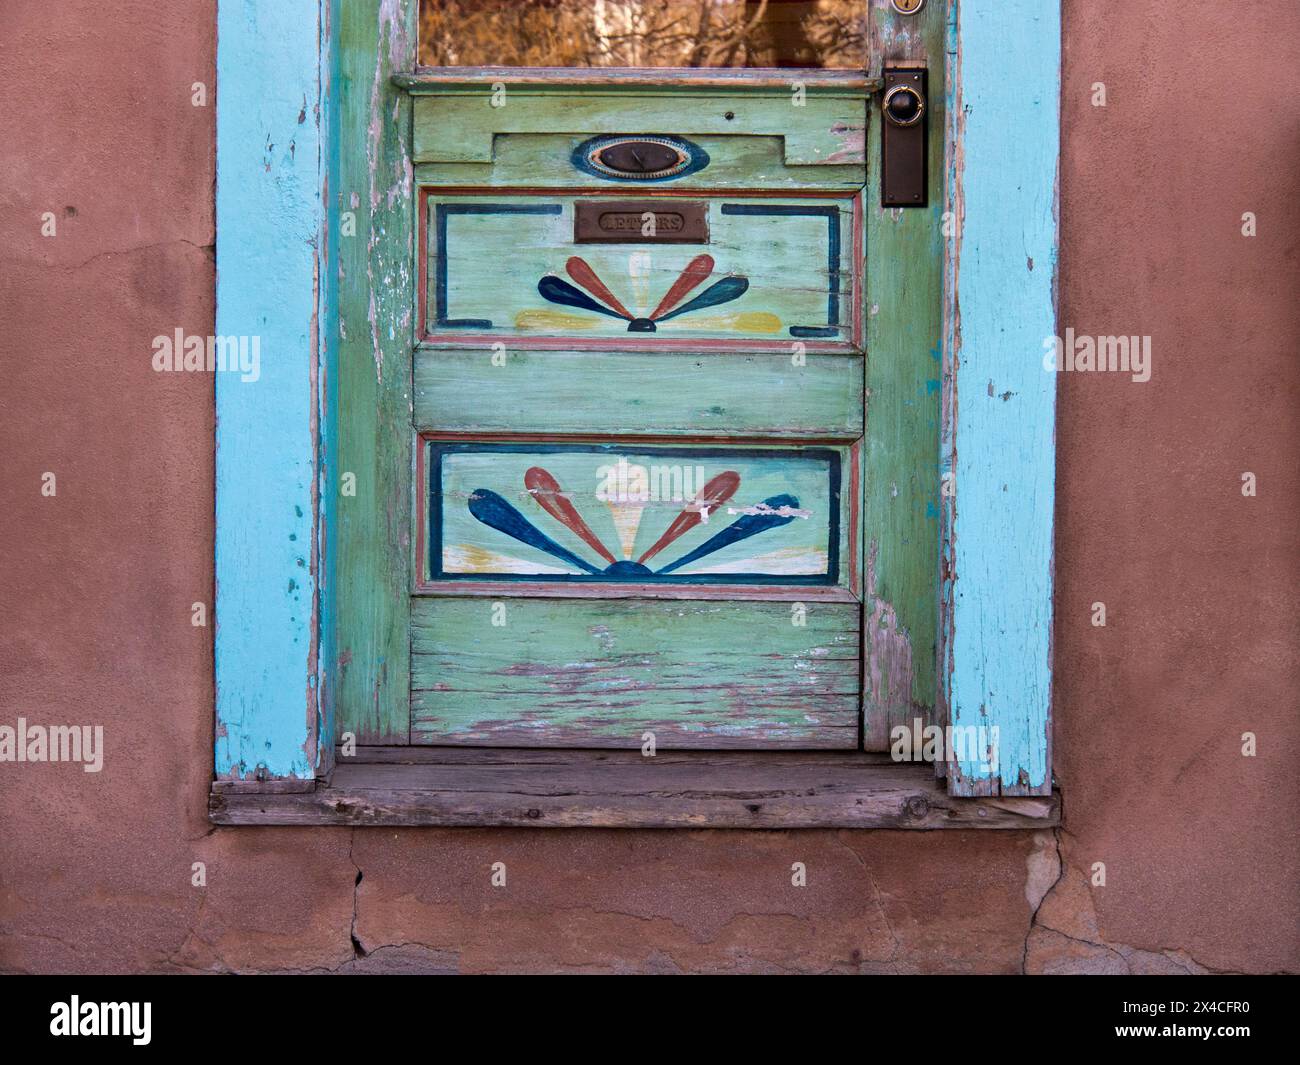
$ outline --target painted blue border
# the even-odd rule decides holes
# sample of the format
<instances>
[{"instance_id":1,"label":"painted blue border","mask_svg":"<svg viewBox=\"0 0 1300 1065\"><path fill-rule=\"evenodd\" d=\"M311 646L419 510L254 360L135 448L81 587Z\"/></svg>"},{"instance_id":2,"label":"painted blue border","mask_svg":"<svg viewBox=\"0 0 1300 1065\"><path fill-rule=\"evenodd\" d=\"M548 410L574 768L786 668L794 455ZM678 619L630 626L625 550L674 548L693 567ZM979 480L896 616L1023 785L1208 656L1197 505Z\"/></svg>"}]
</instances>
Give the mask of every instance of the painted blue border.
<instances>
[{"instance_id":1,"label":"painted blue border","mask_svg":"<svg viewBox=\"0 0 1300 1065\"><path fill-rule=\"evenodd\" d=\"M494 215L513 214L536 215L557 215L562 213L562 204L541 203L537 204L498 204L437 201L434 205L436 254L435 269L435 322L438 327L487 329L492 327L492 321L485 319L451 319L447 317L448 296L447 247L448 241L447 226L449 215Z\"/></svg>"},{"instance_id":2,"label":"painted blue border","mask_svg":"<svg viewBox=\"0 0 1300 1065\"><path fill-rule=\"evenodd\" d=\"M428 532L427 559L431 581L509 581L527 583L595 583L678 585L746 585L751 584L825 586L838 584L842 469L841 454L833 449L798 447L779 448L642 446L634 442L599 444L508 444L425 441L428 450L427 523ZM639 455L659 455L675 458L741 456L748 458L780 458L805 457L828 462L830 518L828 532L827 570L822 574L792 575L732 574L679 574L638 576L635 580L603 574L448 574L441 571L442 531L440 500L442 454L475 452L563 454L582 453L618 455L633 452Z\"/></svg>"},{"instance_id":3,"label":"painted blue border","mask_svg":"<svg viewBox=\"0 0 1300 1065\"><path fill-rule=\"evenodd\" d=\"M720 209L722 214L737 215L783 217L803 216L826 217L828 224L828 305L826 326L791 326L788 331L792 337L806 338L837 337L839 333L840 260L841 256L841 226L838 206L826 206L735 204L723 203Z\"/></svg>"}]
</instances>

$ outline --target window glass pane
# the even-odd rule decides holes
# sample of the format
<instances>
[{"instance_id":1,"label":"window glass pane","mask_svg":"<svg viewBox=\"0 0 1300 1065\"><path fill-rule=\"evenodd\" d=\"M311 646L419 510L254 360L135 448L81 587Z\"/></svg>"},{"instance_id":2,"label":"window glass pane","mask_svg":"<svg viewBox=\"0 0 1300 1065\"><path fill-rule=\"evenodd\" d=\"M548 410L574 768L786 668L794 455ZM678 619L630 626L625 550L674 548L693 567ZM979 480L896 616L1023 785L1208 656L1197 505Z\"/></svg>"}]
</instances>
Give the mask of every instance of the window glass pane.
<instances>
[{"instance_id":1,"label":"window glass pane","mask_svg":"<svg viewBox=\"0 0 1300 1065\"><path fill-rule=\"evenodd\" d=\"M421 0L420 35L421 66L669 67L748 67L865 68L867 57L867 0Z\"/></svg>"}]
</instances>

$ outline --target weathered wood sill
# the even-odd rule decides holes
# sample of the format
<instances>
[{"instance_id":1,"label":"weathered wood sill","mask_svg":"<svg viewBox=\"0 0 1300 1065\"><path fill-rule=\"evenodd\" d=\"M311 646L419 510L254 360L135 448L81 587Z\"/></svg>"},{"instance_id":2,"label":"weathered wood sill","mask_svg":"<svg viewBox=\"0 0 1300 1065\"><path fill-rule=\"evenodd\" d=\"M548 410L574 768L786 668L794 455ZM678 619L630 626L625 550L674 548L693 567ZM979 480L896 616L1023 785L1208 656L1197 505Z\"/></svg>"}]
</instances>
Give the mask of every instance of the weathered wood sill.
<instances>
[{"instance_id":1,"label":"weathered wood sill","mask_svg":"<svg viewBox=\"0 0 1300 1065\"><path fill-rule=\"evenodd\" d=\"M307 790L292 792L243 782L215 781L209 799L209 819L219 825L481 826L711 828L1044 829L1060 824L1060 795L1038 798L952 798L929 764L895 764L878 755L842 753L675 752L644 758L636 751L409 748L364 748L355 759L340 760L330 779Z\"/></svg>"}]
</instances>

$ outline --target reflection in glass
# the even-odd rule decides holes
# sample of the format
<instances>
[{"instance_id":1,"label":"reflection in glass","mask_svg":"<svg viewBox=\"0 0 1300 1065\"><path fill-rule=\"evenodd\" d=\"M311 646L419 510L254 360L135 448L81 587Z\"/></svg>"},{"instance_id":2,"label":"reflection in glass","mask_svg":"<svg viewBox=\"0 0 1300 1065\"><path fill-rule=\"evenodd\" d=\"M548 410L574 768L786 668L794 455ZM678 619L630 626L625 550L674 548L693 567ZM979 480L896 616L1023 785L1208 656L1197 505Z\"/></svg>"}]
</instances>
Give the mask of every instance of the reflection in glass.
<instances>
[{"instance_id":1,"label":"reflection in glass","mask_svg":"<svg viewBox=\"0 0 1300 1065\"><path fill-rule=\"evenodd\" d=\"M657 67L785 67L862 69L867 64L867 0L420 0L420 65L432 66Z\"/></svg>"}]
</instances>

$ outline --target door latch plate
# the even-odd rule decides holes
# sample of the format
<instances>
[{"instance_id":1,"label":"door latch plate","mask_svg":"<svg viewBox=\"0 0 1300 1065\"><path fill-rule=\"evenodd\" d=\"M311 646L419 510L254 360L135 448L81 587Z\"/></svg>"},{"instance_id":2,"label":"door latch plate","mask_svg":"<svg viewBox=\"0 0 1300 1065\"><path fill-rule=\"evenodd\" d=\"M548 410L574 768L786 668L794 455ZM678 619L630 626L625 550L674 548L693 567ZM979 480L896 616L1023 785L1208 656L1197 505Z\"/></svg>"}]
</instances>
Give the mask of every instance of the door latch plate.
<instances>
[{"instance_id":1,"label":"door latch plate","mask_svg":"<svg viewBox=\"0 0 1300 1065\"><path fill-rule=\"evenodd\" d=\"M886 68L883 72L883 85L881 135L881 181L882 205L886 207L924 207L928 205L928 77L925 68Z\"/></svg>"}]
</instances>

